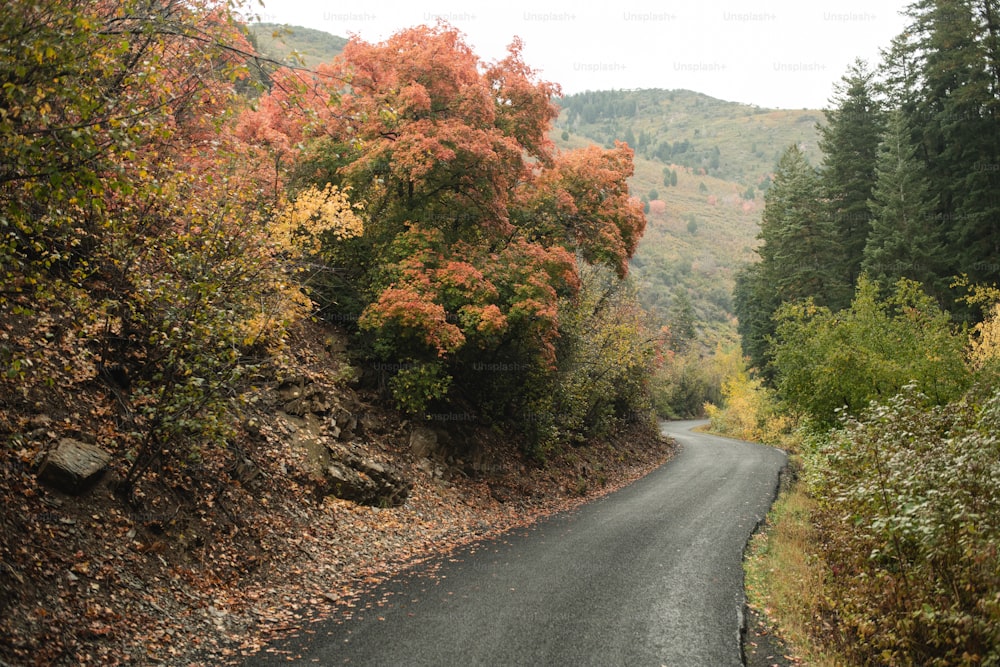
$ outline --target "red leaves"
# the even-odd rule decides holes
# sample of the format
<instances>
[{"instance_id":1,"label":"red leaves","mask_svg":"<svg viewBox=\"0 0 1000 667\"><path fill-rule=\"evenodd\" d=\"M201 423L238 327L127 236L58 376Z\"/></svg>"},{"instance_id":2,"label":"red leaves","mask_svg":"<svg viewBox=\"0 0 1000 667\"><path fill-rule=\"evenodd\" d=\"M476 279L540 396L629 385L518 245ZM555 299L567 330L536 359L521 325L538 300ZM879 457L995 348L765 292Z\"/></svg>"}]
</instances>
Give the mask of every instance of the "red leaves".
<instances>
[{"instance_id":1,"label":"red leaves","mask_svg":"<svg viewBox=\"0 0 1000 667\"><path fill-rule=\"evenodd\" d=\"M392 287L382 292L377 301L366 310L360 322L362 327L380 329L393 325L402 331L401 335L419 338L428 346L434 349L438 356L444 356L449 352L456 351L466 340L460 329L448 321L448 314L442 306L432 301L429 294L422 294L411 285L403 288Z\"/></svg>"},{"instance_id":2,"label":"red leaves","mask_svg":"<svg viewBox=\"0 0 1000 667\"><path fill-rule=\"evenodd\" d=\"M520 238L513 239L499 252L489 253L463 242L448 247L439 231L415 228L401 236L396 248L412 254L399 263L398 277L365 312L361 320L361 327L379 330L378 335L388 342L395 336L423 341L440 358L456 352L470 340L482 347L494 347L513 323L538 345L541 357L547 365L554 362L554 342L558 335L558 299L573 294L579 287L575 258L562 247L547 248Z\"/></svg>"}]
</instances>

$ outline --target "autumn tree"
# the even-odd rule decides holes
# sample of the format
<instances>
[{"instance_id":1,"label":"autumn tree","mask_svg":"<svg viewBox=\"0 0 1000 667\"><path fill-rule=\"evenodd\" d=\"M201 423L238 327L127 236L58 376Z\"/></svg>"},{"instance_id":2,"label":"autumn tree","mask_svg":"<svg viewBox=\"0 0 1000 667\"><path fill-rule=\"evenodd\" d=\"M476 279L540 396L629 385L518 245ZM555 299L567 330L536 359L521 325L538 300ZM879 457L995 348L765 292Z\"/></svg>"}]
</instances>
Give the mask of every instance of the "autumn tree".
<instances>
[{"instance_id":1,"label":"autumn tree","mask_svg":"<svg viewBox=\"0 0 1000 667\"><path fill-rule=\"evenodd\" d=\"M367 220L363 236L329 248L333 261L351 276L338 300L353 303L361 338L399 406L414 413L460 401L481 420L512 418L524 410L525 386L547 387L558 364L561 314L580 289L578 262L607 266L622 278L645 226L640 202L629 195L627 179L632 173L632 150L625 146L557 154L546 134L558 112L552 101L559 87L539 80L521 58L522 44L515 39L505 57L493 63L482 63L454 28L442 23L405 30L376 45L354 38L336 61L320 68L314 87L328 86L328 105L257 123L259 136L269 131L306 137L292 185L331 183L350 193L351 202L363 205ZM475 368L504 369L485 373ZM261 110L273 102L265 97Z\"/></svg>"},{"instance_id":2,"label":"autumn tree","mask_svg":"<svg viewBox=\"0 0 1000 667\"><path fill-rule=\"evenodd\" d=\"M194 462L206 448L224 443L235 423L233 412L244 374L282 344L285 325L309 312L311 304L298 287L293 271L302 256L315 250L308 237L344 223L352 228L350 203L330 222L328 209L311 220L292 204L271 235L271 221L284 204L276 187L270 155L236 137L233 126L242 107L250 48L225 4L122 0L102 2L15 2L5 7L0 23L4 43L0 111L0 225L3 235L0 263L4 272L3 321L13 331L34 331L0 351L8 382L20 388L2 393L13 401L69 402L82 385L109 395L121 431L103 432L104 443L129 463L121 489L130 492L149 469ZM47 335L58 339L58 346L46 344Z\"/></svg>"}]
</instances>

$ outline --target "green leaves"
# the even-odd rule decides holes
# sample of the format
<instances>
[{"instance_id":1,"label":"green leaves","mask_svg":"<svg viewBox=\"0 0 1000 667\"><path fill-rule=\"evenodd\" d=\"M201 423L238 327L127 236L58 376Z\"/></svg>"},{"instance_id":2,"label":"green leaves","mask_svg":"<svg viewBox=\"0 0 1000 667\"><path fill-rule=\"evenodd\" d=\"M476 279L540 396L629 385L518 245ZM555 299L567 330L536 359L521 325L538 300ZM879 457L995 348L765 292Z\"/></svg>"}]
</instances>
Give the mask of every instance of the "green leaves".
<instances>
[{"instance_id":1,"label":"green leaves","mask_svg":"<svg viewBox=\"0 0 1000 667\"><path fill-rule=\"evenodd\" d=\"M773 344L773 365L777 373L777 385L780 395L795 408L827 426L836 424L841 407L855 416L873 400L887 400L911 381L935 403L944 403L957 397L969 385L970 377L964 362L965 336L953 331L949 316L913 282L900 280L890 300L881 301L876 284L862 277L850 308L837 314L809 302L783 305L777 312L777 328Z\"/></svg>"},{"instance_id":2,"label":"green leaves","mask_svg":"<svg viewBox=\"0 0 1000 667\"><path fill-rule=\"evenodd\" d=\"M837 609L841 630L854 640L845 647L859 664L892 655L887 664L992 664L999 660L1000 578L997 561L1000 538L1000 490L993 477L1000 468L1000 451L995 434L1000 407L1000 394L972 392L954 403L927 409L927 398L910 385L890 400L871 405L858 419L848 419L813 456L815 468L824 472L811 475L811 493L830 501L817 518L823 532L825 562L839 576L828 580L828 595L839 601Z\"/></svg>"}]
</instances>

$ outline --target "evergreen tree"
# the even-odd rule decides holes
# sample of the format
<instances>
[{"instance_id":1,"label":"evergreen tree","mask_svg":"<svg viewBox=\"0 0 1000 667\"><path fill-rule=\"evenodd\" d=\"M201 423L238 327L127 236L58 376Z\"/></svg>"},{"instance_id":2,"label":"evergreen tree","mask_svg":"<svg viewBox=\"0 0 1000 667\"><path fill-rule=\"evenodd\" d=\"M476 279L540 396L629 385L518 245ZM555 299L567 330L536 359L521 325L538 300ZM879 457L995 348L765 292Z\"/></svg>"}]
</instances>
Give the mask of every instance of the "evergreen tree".
<instances>
[{"instance_id":1,"label":"evergreen tree","mask_svg":"<svg viewBox=\"0 0 1000 667\"><path fill-rule=\"evenodd\" d=\"M767 191L759 238L764 242L758 249L763 265L763 275L781 301L792 301L812 297L819 305L829 305L841 296L845 286L839 271L841 251L837 246L836 230L821 208L819 176L797 145L791 145L782 156L777 167L772 187Z\"/></svg>"},{"instance_id":2,"label":"evergreen tree","mask_svg":"<svg viewBox=\"0 0 1000 667\"><path fill-rule=\"evenodd\" d=\"M743 356L749 358L749 366L768 379L768 365L769 339L776 332L772 316L781 304L777 294L763 277L762 263L758 262L743 267L736 273L733 297L733 308L738 320L737 330L740 337Z\"/></svg>"},{"instance_id":3,"label":"evergreen tree","mask_svg":"<svg viewBox=\"0 0 1000 667\"><path fill-rule=\"evenodd\" d=\"M975 282L1000 281L1000 224L1000 103L1000 3L996 0L919 0L908 9L912 18L910 52L916 61L916 99L912 106L911 123L921 139L922 154L937 201L936 213L945 233L947 265L943 277L964 272Z\"/></svg>"},{"instance_id":4,"label":"evergreen tree","mask_svg":"<svg viewBox=\"0 0 1000 667\"><path fill-rule=\"evenodd\" d=\"M681 352L685 351L696 338L695 313L690 296L684 290L680 290L674 295L669 314L669 321L672 338L671 347L674 351Z\"/></svg>"},{"instance_id":5,"label":"evergreen tree","mask_svg":"<svg viewBox=\"0 0 1000 667\"><path fill-rule=\"evenodd\" d=\"M932 215L937 203L931 192L923 163L918 160L906 116L900 111L890 115L888 132L881 146L876 171L876 183L869 206L873 215L872 230L864 250L863 270L886 288L904 277L924 284L929 294L944 293L938 279L942 274L941 259L941 245Z\"/></svg>"},{"instance_id":6,"label":"evergreen tree","mask_svg":"<svg viewBox=\"0 0 1000 667\"><path fill-rule=\"evenodd\" d=\"M821 149L824 153L822 176L825 214L832 223L840 253L836 269L842 290L829 294L829 305L835 310L848 306L861 269L863 253L871 228L871 213L868 206L875 178L875 165L879 142L884 130L884 113L874 94L873 86L874 74L864 61L858 60L849 69L836 89L833 108L824 111L828 124L818 127Z\"/></svg>"},{"instance_id":7,"label":"evergreen tree","mask_svg":"<svg viewBox=\"0 0 1000 667\"><path fill-rule=\"evenodd\" d=\"M623 140L624 142L634 149L637 147L638 142L636 137L631 127L627 127L624 133Z\"/></svg>"},{"instance_id":8,"label":"evergreen tree","mask_svg":"<svg viewBox=\"0 0 1000 667\"><path fill-rule=\"evenodd\" d=\"M820 197L820 178L799 148L793 144L782 154L771 187L767 190L759 237L763 241L757 252L761 258L760 263L744 268L737 276L733 301L744 351L758 371L765 371L768 354L768 341L774 332L773 314L783 302L790 302L811 298L818 304L827 305L844 291L845 285L840 275L835 230L828 217L823 214Z\"/></svg>"}]
</instances>

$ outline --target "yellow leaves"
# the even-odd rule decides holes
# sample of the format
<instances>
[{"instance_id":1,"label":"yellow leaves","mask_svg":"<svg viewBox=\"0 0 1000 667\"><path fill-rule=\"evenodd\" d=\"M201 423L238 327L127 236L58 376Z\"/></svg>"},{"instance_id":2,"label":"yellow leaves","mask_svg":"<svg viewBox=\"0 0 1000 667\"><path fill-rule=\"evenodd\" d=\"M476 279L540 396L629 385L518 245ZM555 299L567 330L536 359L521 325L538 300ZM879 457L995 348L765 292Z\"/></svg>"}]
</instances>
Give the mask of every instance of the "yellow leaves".
<instances>
[{"instance_id":1,"label":"yellow leaves","mask_svg":"<svg viewBox=\"0 0 1000 667\"><path fill-rule=\"evenodd\" d=\"M981 369L990 361L997 362L1000 358L1000 303L996 303L990 310L985 320L974 327L970 345L970 359L975 369Z\"/></svg>"},{"instance_id":2,"label":"yellow leaves","mask_svg":"<svg viewBox=\"0 0 1000 667\"><path fill-rule=\"evenodd\" d=\"M301 192L293 202L287 203L275 218L271 228L271 235L283 250L297 256L319 253L322 249L322 236L330 236L339 241L359 236L363 233L363 222L356 211L361 210L361 205L351 203L346 192L329 183L321 190L312 186Z\"/></svg>"}]
</instances>

